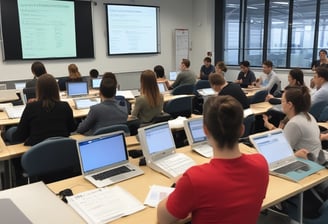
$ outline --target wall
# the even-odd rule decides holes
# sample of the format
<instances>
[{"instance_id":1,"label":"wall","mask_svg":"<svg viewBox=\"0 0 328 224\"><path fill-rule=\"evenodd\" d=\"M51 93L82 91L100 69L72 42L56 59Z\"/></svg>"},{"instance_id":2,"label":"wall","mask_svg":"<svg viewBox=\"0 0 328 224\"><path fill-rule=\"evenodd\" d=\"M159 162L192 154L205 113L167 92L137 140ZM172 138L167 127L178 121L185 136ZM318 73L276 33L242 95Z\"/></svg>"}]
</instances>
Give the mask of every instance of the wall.
<instances>
[{"instance_id":1,"label":"wall","mask_svg":"<svg viewBox=\"0 0 328 224\"><path fill-rule=\"evenodd\" d=\"M118 0L110 1L110 3L121 3L141 5L155 5L160 6L161 53L157 55L114 56L107 56L106 51L107 47L106 40L106 17L104 3L109 1L99 0L95 0L93 7L93 20L94 34L95 58L91 59L45 60L43 61L49 73L57 77L63 76L67 75L67 65L75 62L78 66L82 75L88 75L90 68L97 68L100 73L110 71L123 74L117 74L122 89L135 88L139 88L139 77L140 71L147 69L151 69L157 64L162 64L167 71L173 70L175 62L174 57L174 44L173 37L174 29L179 28L189 29L191 36L191 45L190 58L192 62L191 68L197 72L207 51L213 51L212 17L214 0L181 0L177 1L173 0L158 1L152 0ZM30 69L31 61L0 61L0 82L12 80L23 80L33 78Z\"/></svg>"}]
</instances>

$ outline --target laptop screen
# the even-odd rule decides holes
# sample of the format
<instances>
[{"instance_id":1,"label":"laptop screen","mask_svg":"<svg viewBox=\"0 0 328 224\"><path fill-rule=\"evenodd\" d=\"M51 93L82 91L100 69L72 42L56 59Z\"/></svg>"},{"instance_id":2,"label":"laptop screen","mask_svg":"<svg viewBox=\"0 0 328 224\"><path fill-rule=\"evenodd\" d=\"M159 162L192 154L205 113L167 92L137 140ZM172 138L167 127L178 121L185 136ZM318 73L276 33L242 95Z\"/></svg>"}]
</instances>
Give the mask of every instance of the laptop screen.
<instances>
[{"instance_id":1,"label":"laptop screen","mask_svg":"<svg viewBox=\"0 0 328 224\"><path fill-rule=\"evenodd\" d=\"M108 135L96 136L92 139L86 139L88 140L78 142L78 146L81 164L84 173L103 168L109 166L114 165L118 163L123 162L128 160L128 158L125 141L124 135L123 131L119 133L113 134Z\"/></svg>"},{"instance_id":2,"label":"laptop screen","mask_svg":"<svg viewBox=\"0 0 328 224\"><path fill-rule=\"evenodd\" d=\"M91 81L91 87L94 89L99 89L100 87L100 85L102 78L93 78Z\"/></svg>"},{"instance_id":3,"label":"laptop screen","mask_svg":"<svg viewBox=\"0 0 328 224\"><path fill-rule=\"evenodd\" d=\"M87 82L67 82L67 95L72 97L75 96L79 96L88 95L88 86Z\"/></svg>"},{"instance_id":4,"label":"laptop screen","mask_svg":"<svg viewBox=\"0 0 328 224\"><path fill-rule=\"evenodd\" d=\"M191 135L194 143L205 141L207 140L207 138L203 130L203 119L193 119L188 121L188 126L190 130Z\"/></svg>"},{"instance_id":5,"label":"laptop screen","mask_svg":"<svg viewBox=\"0 0 328 224\"><path fill-rule=\"evenodd\" d=\"M177 72L175 70L174 72L170 72L169 75L169 80L174 81L175 81L177 76Z\"/></svg>"},{"instance_id":6,"label":"laptop screen","mask_svg":"<svg viewBox=\"0 0 328 224\"><path fill-rule=\"evenodd\" d=\"M281 131L275 132L263 133L263 135L259 135L252 137L253 143L254 143L256 148L266 159L269 164L273 163L277 161L282 160L288 157L293 156L293 151L289 143L284 135L282 129Z\"/></svg>"},{"instance_id":7,"label":"laptop screen","mask_svg":"<svg viewBox=\"0 0 328 224\"><path fill-rule=\"evenodd\" d=\"M175 144L172 135L170 128L168 124L169 123L161 123L163 124L153 126L145 129L145 133L146 143L148 147L149 154L159 153L157 152L165 151L170 149L175 148Z\"/></svg>"},{"instance_id":8,"label":"laptop screen","mask_svg":"<svg viewBox=\"0 0 328 224\"><path fill-rule=\"evenodd\" d=\"M164 82L158 82L157 85L158 83L159 92L162 93L166 91L166 87Z\"/></svg>"},{"instance_id":9,"label":"laptop screen","mask_svg":"<svg viewBox=\"0 0 328 224\"><path fill-rule=\"evenodd\" d=\"M21 90L25 88L26 87L26 83L24 82L15 82L14 85L15 85L15 89L17 90Z\"/></svg>"}]
</instances>

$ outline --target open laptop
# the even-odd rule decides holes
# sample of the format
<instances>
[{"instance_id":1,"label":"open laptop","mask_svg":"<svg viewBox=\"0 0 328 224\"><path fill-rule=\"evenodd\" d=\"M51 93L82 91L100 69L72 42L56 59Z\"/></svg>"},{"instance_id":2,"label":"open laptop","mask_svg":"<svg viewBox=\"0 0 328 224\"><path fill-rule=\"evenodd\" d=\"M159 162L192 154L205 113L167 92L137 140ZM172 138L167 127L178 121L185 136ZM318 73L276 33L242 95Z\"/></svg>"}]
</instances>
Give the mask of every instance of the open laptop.
<instances>
[{"instance_id":1,"label":"open laptop","mask_svg":"<svg viewBox=\"0 0 328 224\"><path fill-rule=\"evenodd\" d=\"M264 156L268 163L270 172L274 174L286 174L290 172L297 171L295 172L304 171L308 171L310 167L309 167L307 163L301 161L295 156L293 151L291 147L284 134L282 129L276 129L274 130L260 133L249 136L250 140L257 150L260 153Z\"/></svg>"},{"instance_id":2,"label":"open laptop","mask_svg":"<svg viewBox=\"0 0 328 224\"><path fill-rule=\"evenodd\" d=\"M167 87L165 83L166 82L157 82L159 90L160 93L163 94L170 93L170 92Z\"/></svg>"},{"instance_id":3,"label":"open laptop","mask_svg":"<svg viewBox=\"0 0 328 224\"><path fill-rule=\"evenodd\" d=\"M212 147L208 144L207 138L203 130L203 117L197 117L199 118L195 118L184 120L184 129L187 136L187 138L188 142L192 149L201 155L205 157L209 158L213 157L213 151Z\"/></svg>"},{"instance_id":4,"label":"open laptop","mask_svg":"<svg viewBox=\"0 0 328 224\"><path fill-rule=\"evenodd\" d=\"M112 133L94 136L78 141L77 146L81 166L82 174L85 178L97 187L103 187L109 185L140 175L144 173L140 168L134 165L129 162L125 139L123 130Z\"/></svg>"},{"instance_id":5,"label":"open laptop","mask_svg":"<svg viewBox=\"0 0 328 224\"><path fill-rule=\"evenodd\" d=\"M86 82L66 82L66 86L67 94L68 97L76 97L87 96L88 94L88 83Z\"/></svg>"},{"instance_id":6,"label":"open laptop","mask_svg":"<svg viewBox=\"0 0 328 224\"><path fill-rule=\"evenodd\" d=\"M138 134L143 153L145 157L147 165L151 168L171 178L177 177L185 172L185 171L196 163L189 157L182 153L176 153L176 149L174 140L169 126L167 122L155 124L138 129Z\"/></svg>"},{"instance_id":7,"label":"open laptop","mask_svg":"<svg viewBox=\"0 0 328 224\"><path fill-rule=\"evenodd\" d=\"M102 78L95 78L91 79L91 88L94 89L99 89L100 87L100 85Z\"/></svg>"},{"instance_id":8,"label":"open laptop","mask_svg":"<svg viewBox=\"0 0 328 224\"><path fill-rule=\"evenodd\" d=\"M200 95L205 96L209 96L218 94L211 88L205 88L203 89L198 89L197 91Z\"/></svg>"},{"instance_id":9,"label":"open laptop","mask_svg":"<svg viewBox=\"0 0 328 224\"><path fill-rule=\"evenodd\" d=\"M101 101L99 97L95 97L91 98L77 98L73 99L74 103L75 109L79 110L80 109L87 109L96 104L100 103Z\"/></svg>"},{"instance_id":10,"label":"open laptop","mask_svg":"<svg viewBox=\"0 0 328 224\"><path fill-rule=\"evenodd\" d=\"M175 71L173 71L169 73L169 80L171 81L175 81L177 77L177 72Z\"/></svg>"},{"instance_id":11,"label":"open laptop","mask_svg":"<svg viewBox=\"0 0 328 224\"><path fill-rule=\"evenodd\" d=\"M15 89L17 90L21 90L25 88L26 86L26 82L15 82L14 85L15 85Z\"/></svg>"}]
</instances>

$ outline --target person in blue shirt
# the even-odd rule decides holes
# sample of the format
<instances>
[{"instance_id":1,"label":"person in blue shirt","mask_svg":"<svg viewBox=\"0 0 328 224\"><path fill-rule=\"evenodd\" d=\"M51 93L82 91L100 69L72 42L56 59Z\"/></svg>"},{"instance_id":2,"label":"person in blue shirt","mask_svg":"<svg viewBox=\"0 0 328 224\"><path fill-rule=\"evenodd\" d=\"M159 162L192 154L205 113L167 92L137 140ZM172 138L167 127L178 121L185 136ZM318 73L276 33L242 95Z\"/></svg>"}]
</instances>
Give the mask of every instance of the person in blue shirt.
<instances>
[{"instance_id":1,"label":"person in blue shirt","mask_svg":"<svg viewBox=\"0 0 328 224\"><path fill-rule=\"evenodd\" d=\"M250 67L250 63L247 61L243 61L239 63L241 71L238 75L237 80L234 82L240 84L241 87L243 88L247 88L248 86L253 84L256 80L256 78L254 72L250 70L249 65Z\"/></svg>"},{"instance_id":2,"label":"person in blue shirt","mask_svg":"<svg viewBox=\"0 0 328 224\"><path fill-rule=\"evenodd\" d=\"M203 61L204 64L201 67L200 72L200 76L199 74L200 79L204 80L208 80L209 73L210 74L215 72L215 68L211 63L211 58L209 57L205 57Z\"/></svg>"}]
</instances>

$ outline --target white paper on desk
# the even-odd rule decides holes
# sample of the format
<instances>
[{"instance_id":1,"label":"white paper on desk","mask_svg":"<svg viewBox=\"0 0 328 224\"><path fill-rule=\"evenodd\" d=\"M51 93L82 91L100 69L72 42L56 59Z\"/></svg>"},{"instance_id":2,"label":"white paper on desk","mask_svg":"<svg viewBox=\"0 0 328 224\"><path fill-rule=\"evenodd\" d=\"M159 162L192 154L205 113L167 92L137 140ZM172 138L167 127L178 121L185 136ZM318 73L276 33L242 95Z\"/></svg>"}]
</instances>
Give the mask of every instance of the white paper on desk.
<instances>
[{"instance_id":1,"label":"white paper on desk","mask_svg":"<svg viewBox=\"0 0 328 224\"><path fill-rule=\"evenodd\" d=\"M136 198L126 191L118 186L112 186L114 187L100 188L80 193L73 196L67 197L68 203L70 206L74 208L76 212L84 218L88 223L99 224L110 222L123 216L126 216L141 210L145 208Z\"/></svg>"},{"instance_id":2,"label":"white paper on desk","mask_svg":"<svg viewBox=\"0 0 328 224\"><path fill-rule=\"evenodd\" d=\"M166 197L172 192L173 192L174 188L161 186L156 185L152 185L144 202L145 205L147 205L151 207L156 207L160 201Z\"/></svg>"},{"instance_id":3,"label":"white paper on desk","mask_svg":"<svg viewBox=\"0 0 328 224\"><path fill-rule=\"evenodd\" d=\"M183 128L184 126L184 120L188 120L186 119L188 118L179 116L177 118L173 120L169 120L168 122L170 129L172 129Z\"/></svg>"}]
</instances>

